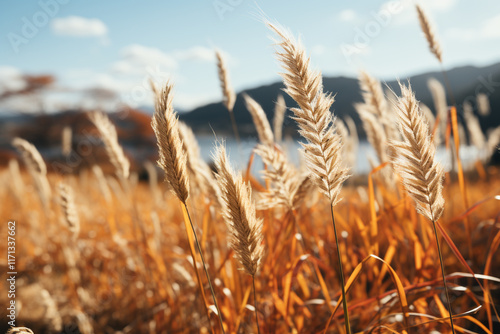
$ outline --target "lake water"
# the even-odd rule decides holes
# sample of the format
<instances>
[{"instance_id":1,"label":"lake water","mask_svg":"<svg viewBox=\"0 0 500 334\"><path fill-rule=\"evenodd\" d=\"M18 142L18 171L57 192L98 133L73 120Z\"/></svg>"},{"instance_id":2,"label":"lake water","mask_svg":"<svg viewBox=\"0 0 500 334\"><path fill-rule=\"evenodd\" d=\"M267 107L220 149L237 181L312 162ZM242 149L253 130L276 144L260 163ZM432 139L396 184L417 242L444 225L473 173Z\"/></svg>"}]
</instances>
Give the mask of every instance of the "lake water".
<instances>
[{"instance_id":1,"label":"lake water","mask_svg":"<svg viewBox=\"0 0 500 334\"><path fill-rule=\"evenodd\" d=\"M237 169L245 171L252 151L258 143L256 138L245 138L239 144L232 138L224 138L231 163ZM360 142L357 154L356 165L352 168L351 173L356 174L367 174L371 169L369 158L370 157L377 161L375 152L371 145L365 141ZM202 156L207 162L211 162L215 147L215 140L213 136L197 136ZM299 154L298 149L301 147L299 141L288 140L283 142L282 146L290 161L299 166ZM470 167L477 160L477 151L475 147L469 146L461 146L460 151L460 155L464 168ZM442 164L446 170L451 169L450 156L442 145L437 151L437 158ZM256 156L252 167L252 174L258 176L263 167L260 157ZM218 137L219 141L222 138Z\"/></svg>"}]
</instances>

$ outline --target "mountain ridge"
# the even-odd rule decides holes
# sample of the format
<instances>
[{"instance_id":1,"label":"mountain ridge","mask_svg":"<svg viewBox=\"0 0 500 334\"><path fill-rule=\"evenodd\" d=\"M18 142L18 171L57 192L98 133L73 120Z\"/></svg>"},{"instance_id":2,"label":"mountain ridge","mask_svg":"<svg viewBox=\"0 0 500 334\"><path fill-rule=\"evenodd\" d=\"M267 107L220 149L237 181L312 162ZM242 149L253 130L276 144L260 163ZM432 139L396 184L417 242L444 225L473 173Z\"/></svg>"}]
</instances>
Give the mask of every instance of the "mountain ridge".
<instances>
[{"instance_id":1,"label":"mountain ridge","mask_svg":"<svg viewBox=\"0 0 500 334\"><path fill-rule=\"evenodd\" d=\"M500 62L482 67L468 65L452 68L446 72L452 91L459 106L466 98L472 103L477 93L482 92L490 95L493 110L500 108L497 102L500 97ZM296 103L281 90L285 87L280 81L240 91L237 95L234 111L239 130L242 136L256 136L251 116L244 105L242 94L247 94L261 104L269 120L272 120L275 102L278 94L282 94L288 107L295 107ZM232 133L227 111L221 102L203 105L188 112L178 114L179 118L191 126L196 133L205 134L211 134L213 130L218 133L228 135ZM331 110L340 118L347 116L353 117L361 133L364 133L359 125L359 119L352 104L362 101L358 80L354 78L343 76L323 78L324 91L335 94L335 101ZM427 82L432 76L444 85L443 74L439 71L432 71L419 74L408 77L418 100L434 109L430 92L427 86ZM296 130L294 122L287 116L284 126L284 134L296 136ZM398 93L399 88L396 80L385 81L381 83ZM500 124L500 116L486 119L484 124L490 124L493 119L495 124ZM447 96L449 105L451 96ZM399 79L404 82L406 79Z\"/></svg>"}]
</instances>

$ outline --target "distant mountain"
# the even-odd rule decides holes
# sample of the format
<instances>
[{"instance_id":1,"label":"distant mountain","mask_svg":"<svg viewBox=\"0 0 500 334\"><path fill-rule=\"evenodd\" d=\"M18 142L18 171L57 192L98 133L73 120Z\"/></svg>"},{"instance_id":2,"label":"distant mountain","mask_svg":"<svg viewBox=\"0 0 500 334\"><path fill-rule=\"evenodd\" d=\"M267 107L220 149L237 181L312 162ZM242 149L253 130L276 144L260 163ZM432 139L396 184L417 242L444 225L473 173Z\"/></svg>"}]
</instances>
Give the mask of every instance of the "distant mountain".
<instances>
[{"instance_id":1,"label":"distant mountain","mask_svg":"<svg viewBox=\"0 0 500 334\"><path fill-rule=\"evenodd\" d=\"M473 103L476 94L482 92L489 95L491 102L492 110L500 110L500 63L484 67L467 66L454 68L447 71L450 85L459 106L466 99L470 99ZM240 134L244 136L255 136L256 132L251 117L244 104L242 94L246 93L260 103L270 120L272 120L274 111L274 105L278 94L282 94L285 98L288 107L295 107L296 103L286 94L282 92L283 84L279 82L240 92L237 96L234 112ZM218 134L231 134L232 130L227 110L222 103L213 103L195 109L191 111L180 115L180 119L190 125L196 133L212 133L212 129ZM339 77L327 77L323 79L325 91L335 94L335 102L333 106L334 113L341 118L347 115L352 117L358 125L361 135L363 132L359 123L359 119L352 104L362 101L357 78ZM409 77L410 82L416 94L417 99L433 109L432 98L426 82L432 77L444 83L442 72L430 72ZM500 111L481 120L484 128L500 124ZM297 135L294 122L287 118L285 122L284 134ZM397 80L383 82L399 94ZM406 82L408 78L399 78L402 82Z\"/></svg>"},{"instance_id":2,"label":"distant mountain","mask_svg":"<svg viewBox=\"0 0 500 334\"><path fill-rule=\"evenodd\" d=\"M73 172L96 163L103 165L109 171L113 170L111 166L94 127L85 114L79 111L68 111L55 114L0 116L0 165L4 165L12 158L17 157L10 142L16 136L24 138L36 146L48 163L48 168L61 172ZM475 95L480 92L485 93L489 96L492 113L485 117L480 117L480 122L485 132L490 128L500 125L500 63L480 68L470 66L455 68L447 72L450 83L460 110L463 101L468 100L475 106ZM132 162L132 170L140 171L145 160L155 160L157 156L156 140L150 125L151 119L151 110L143 111L129 109L109 115L116 126L120 142ZM227 111L221 103L214 103L197 108L190 112L179 113L179 118L189 124L197 134L212 134L212 129L219 135L232 135L232 129ZM356 113L352 104L362 100L357 79L342 77L326 78L324 80L325 91L335 93L334 113L339 117L351 116L357 124L360 135L364 135ZM283 94L288 107L297 106L283 91L281 82L244 91L262 105L269 119L272 120L277 94ZM409 79L418 99L433 109L432 99L426 83L430 77L442 80L442 73L434 72L414 76ZM241 91L238 95L235 107L235 114L240 134L244 136L256 136L255 129L251 117L244 104ZM73 129L73 154L67 158L63 156L61 150L61 132L66 125ZM298 136L294 121L286 117L284 135ZM384 83L399 93L396 80Z\"/></svg>"}]
</instances>

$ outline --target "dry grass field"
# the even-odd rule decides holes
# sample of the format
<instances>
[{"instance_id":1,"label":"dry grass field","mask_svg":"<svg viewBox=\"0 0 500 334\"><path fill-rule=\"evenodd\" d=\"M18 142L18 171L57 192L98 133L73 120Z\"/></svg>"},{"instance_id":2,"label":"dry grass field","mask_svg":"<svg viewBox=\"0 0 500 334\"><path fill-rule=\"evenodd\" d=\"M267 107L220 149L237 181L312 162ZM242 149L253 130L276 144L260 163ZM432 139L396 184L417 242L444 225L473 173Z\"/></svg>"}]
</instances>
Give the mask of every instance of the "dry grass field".
<instances>
[{"instance_id":1,"label":"dry grass field","mask_svg":"<svg viewBox=\"0 0 500 334\"><path fill-rule=\"evenodd\" d=\"M283 67L286 92L298 103L290 108L304 138L303 166L292 165L280 145L280 126L287 108L278 104L274 132L258 103L245 96L261 141L251 156L243 157L247 170L233 171L222 142L214 146L214 167L201 160L196 138L187 126L178 122L172 106L172 85L151 85L157 98L152 123L158 142L159 168L147 164L149 182L138 179L119 143L114 126L103 113L90 113L115 172L105 175L99 166L73 174L51 174L35 147L20 138L13 141L22 163L12 160L8 168L0 171L0 210L2 239L10 231L6 221L15 221L15 246L17 326L27 326L37 333L455 333L499 333L500 292L500 170L479 160L474 169L464 172L459 155L453 155L455 169L446 173L435 159L435 144L447 145L449 152L460 146L456 112L453 102L433 108L434 119L417 103L408 83L395 96L383 94L381 83L364 72L359 79L365 102L357 107L370 143L374 146L378 158L369 174L350 177L349 163L357 142L347 125L334 119L330 110L334 98L322 90L321 73L312 69L304 47L279 26L268 24L276 37L277 58ZM225 104L231 116L235 98L229 83L229 75L220 55L219 68ZM421 20L433 54L441 61L441 51L426 19ZM258 155L265 164L261 175L252 175L249 170ZM480 143L485 151L494 152L496 146L494 134ZM0 259L1 272L9 272L6 257ZM1 240L0 253L7 254L7 243ZM8 305L7 294L0 294L1 305ZM63 141L63 152L74 148ZM3 307L2 318L8 315Z\"/></svg>"}]
</instances>

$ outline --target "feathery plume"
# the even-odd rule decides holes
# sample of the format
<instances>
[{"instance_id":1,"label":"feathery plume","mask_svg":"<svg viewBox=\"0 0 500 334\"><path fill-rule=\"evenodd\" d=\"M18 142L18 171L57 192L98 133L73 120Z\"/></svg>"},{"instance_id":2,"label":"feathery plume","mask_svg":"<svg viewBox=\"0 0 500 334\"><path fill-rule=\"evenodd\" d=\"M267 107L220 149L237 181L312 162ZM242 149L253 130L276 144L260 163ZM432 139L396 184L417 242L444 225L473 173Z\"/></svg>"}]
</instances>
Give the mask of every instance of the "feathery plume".
<instances>
[{"instance_id":1,"label":"feathery plume","mask_svg":"<svg viewBox=\"0 0 500 334\"><path fill-rule=\"evenodd\" d=\"M34 145L23 139L15 137L12 142L12 145L18 150L34 181L36 189L43 206L46 211L48 210L51 193L51 188L47 176L47 167L41 155Z\"/></svg>"},{"instance_id":2,"label":"feathery plume","mask_svg":"<svg viewBox=\"0 0 500 334\"><path fill-rule=\"evenodd\" d=\"M491 158L496 151L500 148L499 146L500 142L500 126L499 126L488 132L486 147L487 152L486 157L487 155L487 159L491 159Z\"/></svg>"},{"instance_id":3,"label":"feathery plume","mask_svg":"<svg viewBox=\"0 0 500 334\"><path fill-rule=\"evenodd\" d=\"M388 161L387 150L387 137L382 125L374 114L366 110L366 104L356 104L355 107L359 115L363 125L368 140L374 149L376 153L380 164L384 163Z\"/></svg>"},{"instance_id":4,"label":"feathery plume","mask_svg":"<svg viewBox=\"0 0 500 334\"><path fill-rule=\"evenodd\" d=\"M311 69L305 49L287 32L268 22L268 26L281 38L276 43L280 50L276 51L277 57L285 71L282 75L285 86L285 92L291 96L300 107L291 109L294 114L293 118L299 125L299 133L306 139L308 143L301 143L308 168L314 181L330 201L331 215L337 249L345 327L347 334L351 333L345 289L345 283L336 225L332 207L340 201L339 194L343 183L348 177L348 169L343 167L341 162L342 144L341 138L336 132L334 121L330 108L334 101L332 96L323 92L322 78L320 72Z\"/></svg>"},{"instance_id":5,"label":"feathery plume","mask_svg":"<svg viewBox=\"0 0 500 334\"><path fill-rule=\"evenodd\" d=\"M490 114L491 110L490 104L488 96L484 93L480 93L476 95L476 100L478 107L479 114L482 116L486 116Z\"/></svg>"},{"instance_id":6,"label":"feathery plume","mask_svg":"<svg viewBox=\"0 0 500 334\"><path fill-rule=\"evenodd\" d=\"M203 194L207 193L207 183L205 178L200 171L204 169L209 169L209 167L201 157L199 145L197 140L191 128L183 122L178 122L179 129L179 133L183 148L187 155L186 165L189 174L190 186L191 191L199 194Z\"/></svg>"},{"instance_id":7,"label":"feathery plume","mask_svg":"<svg viewBox=\"0 0 500 334\"><path fill-rule=\"evenodd\" d=\"M436 114L439 118L439 125L438 130L435 135L436 139L440 144L441 140L441 136L444 136L445 131L447 122L448 114L448 107L447 103L445 90L443 86L439 81L434 78L430 78L427 83L433 99L434 107L436 111Z\"/></svg>"},{"instance_id":8,"label":"feathery plume","mask_svg":"<svg viewBox=\"0 0 500 334\"><path fill-rule=\"evenodd\" d=\"M129 176L130 162L126 157L121 146L119 145L117 132L115 127L109 119L107 115L99 111L95 111L87 114L89 118L99 131L102 140L111 163L115 168L116 175L120 178L127 179Z\"/></svg>"},{"instance_id":9,"label":"feathery plume","mask_svg":"<svg viewBox=\"0 0 500 334\"><path fill-rule=\"evenodd\" d=\"M262 220L256 218L255 208L252 198L252 191L250 185L244 182L240 172L237 176L229 163L224 144L219 144L216 149L214 159L217 170L217 179L221 191L224 204L223 211L223 215L229 230L229 242L244 269L249 275L254 276L258 272L263 256L264 249L262 245L263 234L262 233Z\"/></svg>"},{"instance_id":10,"label":"feathery plume","mask_svg":"<svg viewBox=\"0 0 500 334\"><path fill-rule=\"evenodd\" d=\"M366 105L364 109L374 114L382 125L387 139L396 139L398 135L396 126L390 113L391 109L389 108L380 83L377 79L371 76L366 71L362 71L359 78L360 86L362 91L362 95Z\"/></svg>"},{"instance_id":11,"label":"feathery plume","mask_svg":"<svg viewBox=\"0 0 500 334\"><path fill-rule=\"evenodd\" d=\"M380 82L365 71L360 71L359 82L362 93L362 97L367 105L371 106L370 111L382 119L386 119L387 107L387 102L384 95Z\"/></svg>"},{"instance_id":12,"label":"feathery plume","mask_svg":"<svg viewBox=\"0 0 500 334\"><path fill-rule=\"evenodd\" d=\"M77 238L80 231L80 223L74 200L74 193L70 186L64 183L60 183L59 188L60 204L63 212L65 221L68 227L68 229L71 233L74 240Z\"/></svg>"},{"instance_id":13,"label":"feathery plume","mask_svg":"<svg viewBox=\"0 0 500 334\"><path fill-rule=\"evenodd\" d=\"M435 123L435 117L431 110L428 106L421 102L419 103L419 107L423 114L429 126L429 130L431 134ZM438 145L435 142L436 146Z\"/></svg>"},{"instance_id":14,"label":"feathery plume","mask_svg":"<svg viewBox=\"0 0 500 334\"><path fill-rule=\"evenodd\" d=\"M236 99L236 95L230 83L229 76L229 72L228 72L224 58L222 54L219 50L216 50L216 54L218 70L219 78L223 94L223 102L227 109L232 113Z\"/></svg>"},{"instance_id":15,"label":"feathery plume","mask_svg":"<svg viewBox=\"0 0 500 334\"><path fill-rule=\"evenodd\" d=\"M34 145L23 139L17 137L13 139L12 144L20 153L24 162L30 171L44 175L48 174L47 173L47 169L44 161L42 157Z\"/></svg>"},{"instance_id":16,"label":"feathery plume","mask_svg":"<svg viewBox=\"0 0 500 334\"><path fill-rule=\"evenodd\" d=\"M346 157L348 165L352 167L356 165L357 155L358 150L359 146L359 139L357 130L356 125L352 118L347 115L344 119L349 131L349 135L348 140L346 143L347 149L347 155Z\"/></svg>"},{"instance_id":17,"label":"feathery plume","mask_svg":"<svg viewBox=\"0 0 500 334\"><path fill-rule=\"evenodd\" d=\"M486 144L486 139L480 125L478 118L474 114L472 105L468 102L464 102L463 105L464 117L468 132L471 143L480 151L484 149Z\"/></svg>"},{"instance_id":18,"label":"feathery plume","mask_svg":"<svg viewBox=\"0 0 500 334\"><path fill-rule=\"evenodd\" d=\"M254 151L254 152L260 156L268 168L263 171L264 177L265 179L270 181L271 185L269 191L261 194L261 198L258 203L259 209L268 209L278 205L283 205L290 210L294 209L294 196L299 184L298 185L297 171L288 162L284 156L283 153L271 146L259 144Z\"/></svg>"},{"instance_id":19,"label":"feathery plume","mask_svg":"<svg viewBox=\"0 0 500 334\"><path fill-rule=\"evenodd\" d=\"M274 111L274 117L273 121L274 133L275 140L277 143L281 142L282 138L282 134L284 119L285 114L287 109L284 97L280 94L279 94L277 98L277 100Z\"/></svg>"},{"instance_id":20,"label":"feathery plume","mask_svg":"<svg viewBox=\"0 0 500 334\"><path fill-rule=\"evenodd\" d=\"M427 40L431 54L432 52L441 64L442 62L442 50L434 29L427 15L420 5L416 4L416 8L420 25L423 32Z\"/></svg>"},{"instance_id":21,"label":"feathery plume","mask_svg":"<svg viewBox=\"0 0 500 334\"><path fill-rule=\"evenodd\" d=\"M282 40L276 42L281 49L277 53L277 57L286 73L281 74L286 87L285 92L291 96L300 107L291 109L294 114L293 118L299 125L299 132L308 142L302 144L305 155L305 159L314 180L333 206L340 201L339 194L343 183L348 177L348 170L341 166L341 158L342 144L340 136L336 133L330 108L334 101L333 95L323 93L321 73L311 69L306 52L302 45L289 34L271 23L267 24Z\"/></svg>"},{"instance_id":22,"label":"feathery plume","mask_svg":"<svg viewBox=\"0 0 500 334\"><path fill-rule=\"evenodd\" d=\"M152 127L156 136L159 153L158 165L164 170L166 179L171 186L174 193L182 203L185 203L189 195L189 185L188 176L186 168L187 158L187 154L183 149L179 134L178 123L178 119L172 105L173 97L173 84L167 83L156 97L155 104L155 112L152 119Z\"/></svg>"},{"instance_id":23,"label":"feathery plume","mask_svg":"<svg viewBox=\"0 0 500 334\"><path fill-rule=\"evenodd\" d=\"M259 139L262 144L269 145L273 145L274 141L274 136L270 125L266 115L259 103L246 94L243 95L245 102L246 106L251 115L257 131Z\"/></svg>"},{"instance_id":24,"label":"feathery plume","mask_svg":"<svg viewBox=\"0 0 500 334\"><path fill-rule=\"evenodd\" d=\"M397 156L394 160L393 165L400 175L407 191L414 201L418 212L432 222L439 258L448 307L449 316L452 332L455 333L452 315L452 310L447 285L441 249L436 227L436 223L442 215L444 210L444 200L442 193L444 174L444 169L435 159L435 148L430 139L428 127L410 85L400 84L401 94L398 104L398 119L403 140L393 142L394 151Z\"/></svg>"},{"instance_id":25,"label":"feathery plume","mask_svg":"<svg viewBox=\"0 0 500 334\"><path fill-rule=\"evenodd\" d=\"M444 208L444 200L442 194L442 186L444 175L444 171L442 167L435 159L435 148L433 144L430 140L428 127L424 117L418 107L418 103L413 92L411 91L411 87L400 84L402 97L399 99L398 108L398 121L400 126L400 130L403 140L398 142L396 140L393 144L397 157L394 158L393 163L396 169L399 173L408 192L415 202L418 212L423 215L432 222L436 222L442 215Z\"/></svg>"}]
</instances>

